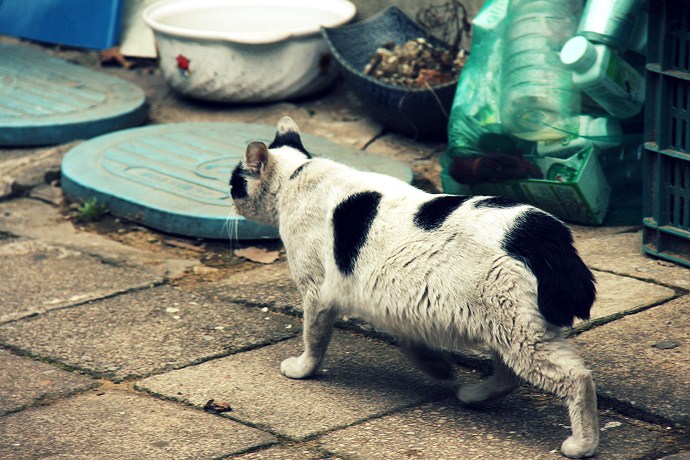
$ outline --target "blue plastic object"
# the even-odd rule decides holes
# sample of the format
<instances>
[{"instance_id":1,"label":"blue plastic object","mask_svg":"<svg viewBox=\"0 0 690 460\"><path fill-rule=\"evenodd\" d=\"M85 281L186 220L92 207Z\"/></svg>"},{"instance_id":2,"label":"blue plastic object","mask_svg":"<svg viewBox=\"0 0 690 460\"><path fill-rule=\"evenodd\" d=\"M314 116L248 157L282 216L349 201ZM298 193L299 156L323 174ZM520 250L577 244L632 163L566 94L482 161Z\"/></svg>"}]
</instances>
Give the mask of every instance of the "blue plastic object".
<instances>
[{"instance_id":1,"label":"blue plastic object","mask_svg":"<svg viewBox=\"0 0 690 460\"><path fill-rule=\"evenodd\" d=\"M234 123L179 123L136 128L101 136L78 145L66 154L62 163L62 189L71 198L81 202L93 197L109 207L111 213L169 233L215 239L233 239L245 240L278 238L277 228L249 221L236 214L230 198L228 182L233 169L243 156L249 141L260 140L270 144L275 134L274 126ZM409 183L412 179L412 171L400 162L337 144L318 137L302 134L303 145L316 157L326 157L361 169L391 175Z\"/></svg>"},{"instance_id":2,"label":"blue plastic object","mask_svg":"<svg viewBox=\"0 0 690 460\"><path fill-rule=\"evenodd\" d=\"M0 0L0 33L44 42L98 49L106 49L117 45L119 41L122 8L123 0Z\"/></svg>"},{"instance_id":3,"label":"blue plastic object","mask_svg":"<svg viewBox=\"0 0 690 460\"><path fill-rule=\"evenodd\" d=\"M57 144L77 139L87 139L108 132L139 125L146 120L145 93L137 86L124 80L75 65L27 47L0 43L0 146L24 146Z\"/></svg>"}]
</instances>

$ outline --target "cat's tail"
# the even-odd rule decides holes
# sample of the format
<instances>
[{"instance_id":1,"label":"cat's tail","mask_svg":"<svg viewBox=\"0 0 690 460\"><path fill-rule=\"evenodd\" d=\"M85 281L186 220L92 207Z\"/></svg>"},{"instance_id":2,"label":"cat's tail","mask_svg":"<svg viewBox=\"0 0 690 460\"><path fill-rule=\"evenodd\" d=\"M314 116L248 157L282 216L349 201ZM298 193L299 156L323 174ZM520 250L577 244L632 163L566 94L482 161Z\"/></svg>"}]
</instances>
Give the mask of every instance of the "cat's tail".
<instances>
[{"instance_id":1,"label":"cat's tail","mask_svg":"<svg viewBox=\"0 0 690 460\"><path fill-rule=\"evenodd\" d=\"M548 322L558 326L572 326L575 317L585 320L590 318L590 310L596 298L596 289L594 276L582 260L574 246L571 232L562 222L550 215L536 209L530 209L518 218L504 240L503 246L507 253L513 257L526 263L536 277L538 284L538 309Z\"/></svg>"}]
</instances>

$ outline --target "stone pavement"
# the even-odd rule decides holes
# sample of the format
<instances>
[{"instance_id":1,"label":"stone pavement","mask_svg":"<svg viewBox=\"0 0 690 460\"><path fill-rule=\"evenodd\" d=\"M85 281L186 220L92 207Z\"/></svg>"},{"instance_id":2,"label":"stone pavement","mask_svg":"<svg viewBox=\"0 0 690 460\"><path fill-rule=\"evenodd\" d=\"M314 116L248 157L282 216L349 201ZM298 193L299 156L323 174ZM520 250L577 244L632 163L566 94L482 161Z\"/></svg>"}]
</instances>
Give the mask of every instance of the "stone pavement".
<instances>
[{"instance_id":1,"label":"stone pavement","mask_svg":"<svg viewBox=\"0 0 690 460\"><path fill-rule=\"evenodd\" d=\"M73 207L63 201L59 183L59 162L73 144L46 148L0 150L0 269L0 458L138 459L205 458L258 459L559 459L558 447L569 431L567 412L559 401L528 386L481 411L462 407L454 397L454 385L429 379L408 364L385 334L354 318L341 318L324 370L314 379L297 382L280 376L279 361L300 351L300 304L283 253L274 264L262 265L235 256L230 242L186 239L164 234L108 216L96 223L79 222ZM576 245L597 278L600 294L591 321L575 325L571 337L593 371L599 394L602 438L598 459L690 459L690 269L642 255L640 227L574 228ZM385 131L363 112L356 98L341 84L327 94L294 103L233 107L202 104L181 98L168 90L156 68L100 68L94 53L47 49L51 52L137 83L148 93L151 124L181 121L242 121L272 124L283 115L293 116L303 131L403 161L414 169L416 184L428 190L438 189L442 144L416 142ZM459 382L477 381L489 370L482 350L457 356ZM279 250L279 242L262 243Z\"/></svg>"}]
</instances>

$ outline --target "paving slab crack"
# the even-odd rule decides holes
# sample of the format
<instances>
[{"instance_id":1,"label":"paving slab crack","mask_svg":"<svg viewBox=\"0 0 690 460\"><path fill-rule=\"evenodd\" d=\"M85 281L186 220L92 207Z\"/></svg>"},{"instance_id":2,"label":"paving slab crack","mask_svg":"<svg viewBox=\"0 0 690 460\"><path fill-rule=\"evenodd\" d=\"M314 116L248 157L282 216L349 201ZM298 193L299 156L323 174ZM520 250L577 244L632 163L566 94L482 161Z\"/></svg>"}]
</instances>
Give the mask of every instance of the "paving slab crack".
<instances>
[{"instance_id":1,"label":"paving slab crack","mask_svg":"<svg viewBox=\"0 0 690 460\"><path fill-rule=\"evenodd\" d=\"M627 401L623 401L617 398L610 396L601 394L597 391L597 395L600 407L610 409L624 416L650 423L658 425L664 425L679 430L690 444L690 427L683 425L663 416L633 405Z\"/></svg>"},{"instance_id":2,"label":"paving slab crack","mask_svg":"<svg viewBox=\"0 0 690 460\"><path fill-rule=\"evenodd\" d=\"M382 129L379 133L372 137L371 139L364 143L360 150L365 151L372 144L378 140L383 137L388 133L386 129Z\"/></svg>"},{"instance_id":3,"label":"paving slab crack","mask_svg":"<svg viewBox=\"0 0 690 460\"><path fill-rule=\"evenodd\" d=\"M0 321L0 325L5 325L29 319L52 314L54 312L70 309L77 308L81 306L127 294L153 288L164 285L169 284L169 280L162 279L164 280L149 282L136 286L101 295L93 298L89 298L53 308L47 311L37 311L25 314L19 317L10 319L5 321ZM0 346L9 346L0 340Z\"/></svg>"},{"instance_id":4,"label":"paving slab crack","mask_svg":"<svg viewBox=\"0 0 690 460\"><path fill-rule=\"evenodd\" d=\"M604 273L606 273L648 283L675 290L679 295L685 294L690 292L690 290L678 286L665 283L655 279L638 276L634 276L627 273L622 273L618 272L608 269L599 268L593 265L588 267L592 270Z\"/></svg>"},{"instance_id":5,"label":"paving slab crack","mask_svg":"<svg viewBox=\"0 0 690 460\"><path fill-rule=\"evenodd\" d=\"M676 292L674 296L664 299L642 306L628 310L612 314L605 317L593 319L565 331L566 338L574 338L585 332L592 330L596 328L610 323L625 317L633 315L665 304L685 295L685 293L680 293Z\"/></svg>"},{"instance_id":6,"label":"paving slab crack","mask_svg":"<svg viewBox=\"0 0 690 460\"><path fill-rule=\"evenodd\" d=\"M128 375L119 379L113 379L113 381L119 383L130 382L183 369L200 365L201 364L218 359L225 358L229 356L266 347L295 338L291 336L282 338L276 339L256 344L249 345L226 352L220 353L205 357L199 358L183 365L163 369L149 373L143 374L134 374Z\"/></svg>"}]
</instances>

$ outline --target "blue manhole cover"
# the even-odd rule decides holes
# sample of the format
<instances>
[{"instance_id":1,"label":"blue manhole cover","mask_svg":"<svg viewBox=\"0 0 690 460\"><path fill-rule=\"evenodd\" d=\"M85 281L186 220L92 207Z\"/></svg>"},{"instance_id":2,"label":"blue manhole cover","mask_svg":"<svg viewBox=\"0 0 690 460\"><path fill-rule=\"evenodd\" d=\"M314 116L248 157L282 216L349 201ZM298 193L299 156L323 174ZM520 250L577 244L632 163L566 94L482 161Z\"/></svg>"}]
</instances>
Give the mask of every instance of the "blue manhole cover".
<instances>
[{"instance_id":1,"label":"blue manhole cover","mask_svg":"<svg viewBox=\"0 0 690 460\"><path fill-rule=\"evenodd\" d=\"M25 47L0 43L0 145L15 146L46 145L61 143L77 139L87 139L108 132L139 125L146 120L145 94L139 87L122 79L102 74Z\"/></svg>"},{"instance_id":2,"label":"blue manhole cover","mask_svg":"<svg viewBox=\"0 0 690 460\"><path fill-rule=\"evenodd\" d=\"M232 171L242 157L249 141L260 140L270 144L275 134L275 126L234 123L183 123L141 127L104 135L78 145L66 154L62 163L62 188L68 196L81 201L94 197L108 205L111 213L166 232L190 236L220 239L230 238L245 239L278 238L277 229L248 221L235 213L229 194L228 182ZM360 169L391 175L409 183L412 179L412 171L400 162L347 147L307 134L302 134L303 143L313 156L330 158Z\"/></svg>"}]
</instances>

